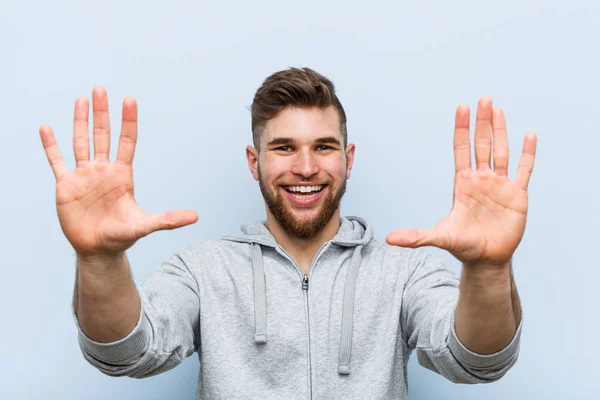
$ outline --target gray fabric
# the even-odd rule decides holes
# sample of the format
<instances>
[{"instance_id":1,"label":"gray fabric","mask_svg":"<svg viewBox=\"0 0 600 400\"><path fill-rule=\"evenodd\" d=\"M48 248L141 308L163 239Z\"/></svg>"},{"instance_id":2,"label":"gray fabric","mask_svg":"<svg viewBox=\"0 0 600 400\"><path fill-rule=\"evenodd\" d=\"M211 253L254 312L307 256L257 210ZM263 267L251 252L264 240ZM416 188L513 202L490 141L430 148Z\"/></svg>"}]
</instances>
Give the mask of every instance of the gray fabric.
<instances>
[{"instance_id":1,"label":"gray fabric","mask_svg":"<svg viewBox=\"0 0 600 400\"><path fill-rule=\"evenodd\" d=\"M360 245L355 248L346 280L344 294L341 335L340 344L340 359L338 369L338 373L342 375L350 375L350 363L352 342L354 309L356 285L361 258L361 250L363 246Z\"/></svg>"},{"instance_id":2,"label":"gray fabric","mask_svg":"<svg viewBox=\"0 0 600 400\"><path fill-rule=\"evenodd\" d=\"M406 366L411 353L415 351L420 364L454 382L471 383L493 382L503 376L517 360L522 322L508 347L492 355L475 354L461 344L454 330L454 312L458 296L458 278L427 252L391 246L374 239L371 228L359 217L343 217L338 234L319 250L310 268L308 291L301 288L304 274L286 251L278 245L261 220L246 224L234 235L214 241L197 242L176 253L153 272L139 289L142 305L140 320L129 336L114 343L96 343L79 330L79 342L85 359L105 374L115 376L148 377L171 369L196 351L201 362L196 399L314 399L329 398L360 399L408 399Z\"/></svg>"},{"instance_id":3,"label":"gray fabric","mask_svg":"<svg viewBox=\"0 0 600 400\"><path fill-rule=\"evenodd\" d=\"M255 342L258 344L266 344L267 340L266 333L267 316L266 305L266 295L264 270L260 245L256 244L251 245L252 256L254 291L255 321Z\"/></svg>"}]
</instances>

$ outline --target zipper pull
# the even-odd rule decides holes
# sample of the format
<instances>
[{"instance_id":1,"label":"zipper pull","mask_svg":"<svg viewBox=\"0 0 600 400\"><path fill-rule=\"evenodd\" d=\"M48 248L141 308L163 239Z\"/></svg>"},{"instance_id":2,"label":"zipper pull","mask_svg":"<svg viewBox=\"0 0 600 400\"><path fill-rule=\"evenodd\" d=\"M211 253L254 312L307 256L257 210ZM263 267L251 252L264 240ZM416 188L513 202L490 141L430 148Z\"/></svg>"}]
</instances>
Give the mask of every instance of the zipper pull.
<instances>
[{"instance_id":1,"label":"zipper pull","mask_svg":"<svg viewBox=\"0 0 600 400\"><path fill-rule=\"evenodd\" d=\"M302 284L302 289L304 290L308 290L309 284L308 277L305 273Z\"/></svg>"}]
</instances>

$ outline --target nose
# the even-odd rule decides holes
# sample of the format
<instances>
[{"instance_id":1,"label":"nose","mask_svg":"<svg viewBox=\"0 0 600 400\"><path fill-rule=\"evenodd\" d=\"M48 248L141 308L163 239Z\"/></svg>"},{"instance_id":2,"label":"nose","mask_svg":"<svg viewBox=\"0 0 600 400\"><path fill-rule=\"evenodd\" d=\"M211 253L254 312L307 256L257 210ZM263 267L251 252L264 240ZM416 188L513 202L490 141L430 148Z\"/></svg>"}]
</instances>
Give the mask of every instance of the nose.
<instances>
[{"instance_id":1,"label":"nose","mask_svg":"<svg viewBox=\"0 0 600 400\"><path fill-rule=\"evenodd\" d=\"M302 150L296 154L292 170L292 173L308 178L318 173L319 167L316 159L314 155L308 150Z\"/></svg>"}]
</instances>

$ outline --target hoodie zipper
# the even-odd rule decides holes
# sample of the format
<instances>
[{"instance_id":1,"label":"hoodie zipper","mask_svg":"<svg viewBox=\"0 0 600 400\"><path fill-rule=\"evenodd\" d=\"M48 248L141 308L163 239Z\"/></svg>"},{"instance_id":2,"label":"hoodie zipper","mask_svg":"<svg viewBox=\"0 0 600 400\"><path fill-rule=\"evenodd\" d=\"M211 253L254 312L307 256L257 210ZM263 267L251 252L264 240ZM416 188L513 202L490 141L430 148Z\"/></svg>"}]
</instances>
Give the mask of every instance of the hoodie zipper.
<instances>
[{"instance_id":1,"label":"hoodie zipper","mask_svg":"<svg viewBox=\"0 0 600 400\"><path fill-rule=\"evenodd\" d=\"M302 283L302 287L305 301L305 305L307 326L307 342L308 364L308 382L309 386L308 393L309 394L308 399L312 400L312 354L311 350L310 319L309 305L308 292L309 282L308 275L304 273L304 277Z\"/></svg>"},{"instance_id":2,"label":"hoodie zipper","mask_svg":"<svg viewBox=\"0 0 600 400\"><path fill-rule=\"evenodd\" d=\"M300 268L286 250L280 247L276 247L290 260L298 272L301 278L302 286L305 302L305 312L307 324L307 342L308 364L308 399L312 400L312 358L310 332L310 318L308 294L309 284L309 276L312 272L317 261L320 256L328 246L330 242L325 242L318 251L311 264L308 274L303 274Z\"/></svg>"}]
</instances>

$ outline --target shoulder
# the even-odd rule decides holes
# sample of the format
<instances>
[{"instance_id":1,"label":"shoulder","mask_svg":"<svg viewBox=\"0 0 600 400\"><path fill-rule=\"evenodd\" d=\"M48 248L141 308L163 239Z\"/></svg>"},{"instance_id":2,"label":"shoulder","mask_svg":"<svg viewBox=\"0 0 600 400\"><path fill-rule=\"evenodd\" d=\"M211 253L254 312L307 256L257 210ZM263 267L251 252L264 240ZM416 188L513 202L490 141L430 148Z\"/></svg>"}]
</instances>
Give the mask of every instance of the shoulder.
<instances>
[{"instance_id":1,"label":"shoulder","mask_svg":"<svg viewBox=\"0 0 600 400\"><path fill-rule=\"evenodd\" d=\"M245 257L249 257L249 243L238 242L221 239L215 240L197 240L192 242L181 251L187 254L190 259L193 263L213 263L238 256Z\"/></svg>"},{"instance_id":2,"label":"shoulder","mask_svg":"<svg viewBox=\"0 0 600 400\"><path fill-rule=\"evenodd\" d=\"M391 245L382 240L373 239L363 248L363 256L368 263L377 263L397 271L399 273L405 274L408 277L414 274L418 269L436 267L444 267L443 262L439 259L431 252L426 249L420 248L416 249Z\"/></svg>"}]
</instances>

